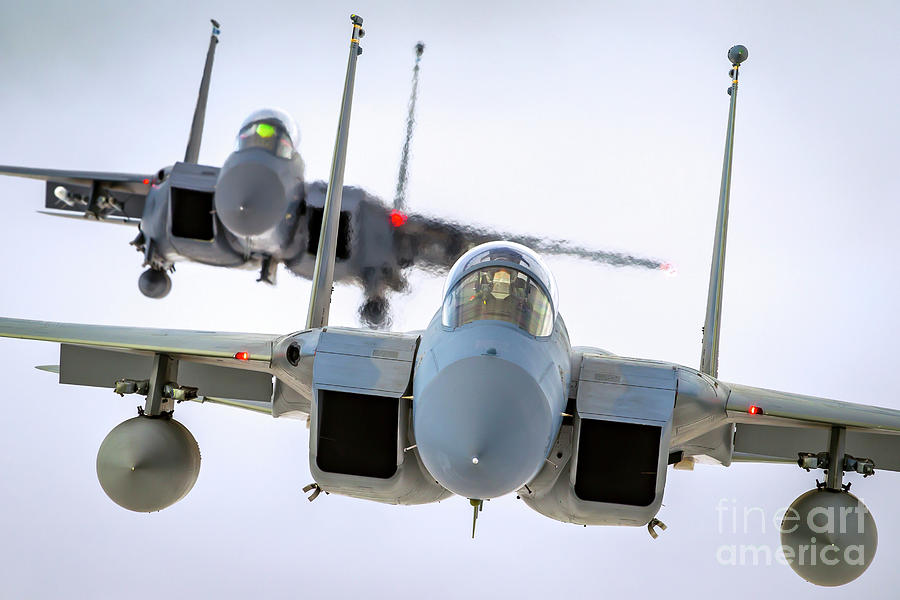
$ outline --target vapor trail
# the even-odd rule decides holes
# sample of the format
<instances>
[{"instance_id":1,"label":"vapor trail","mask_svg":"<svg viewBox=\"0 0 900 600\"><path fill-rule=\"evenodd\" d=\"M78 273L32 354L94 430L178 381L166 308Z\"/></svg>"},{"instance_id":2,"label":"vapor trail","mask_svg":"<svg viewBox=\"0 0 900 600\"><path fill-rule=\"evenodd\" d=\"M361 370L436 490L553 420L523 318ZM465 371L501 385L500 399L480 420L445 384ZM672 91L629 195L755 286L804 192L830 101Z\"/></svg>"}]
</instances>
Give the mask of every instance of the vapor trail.
<instances>
[{"instance_id":1,"label":"vapor trail","mask_svg":"<svg viewBox=\"0 0 900 600\"><path fill-rule=\"evenodd\" d=\"M588 247L563 239L551 239L530 235L518 235L419 214L410 214L402 230L404 235L409 236L405 240L418 265L428 267L436 272L445 272L462 253L479 244L492 241L506 240L524 245L543 255L568 256L616 267L666 271L670 276L675 274L674 267L666 261L622 252Z\"/></svg>"},{"instance_id":2,"label":"vapor trail","mask_svg":"<svg viewBox=\"0 0 900 600\"><path fill-rule=\"evenodd\" d=\"M670 264L655 259L640 257L625 253L605 250L592 249L573 244L565 240L551 239L550 240L530 237L523 238L519 237L516 241L531 248L539 253L570 256L618 267L635 267L640 268L670 270Z\"/></svg>"}]
</instances>

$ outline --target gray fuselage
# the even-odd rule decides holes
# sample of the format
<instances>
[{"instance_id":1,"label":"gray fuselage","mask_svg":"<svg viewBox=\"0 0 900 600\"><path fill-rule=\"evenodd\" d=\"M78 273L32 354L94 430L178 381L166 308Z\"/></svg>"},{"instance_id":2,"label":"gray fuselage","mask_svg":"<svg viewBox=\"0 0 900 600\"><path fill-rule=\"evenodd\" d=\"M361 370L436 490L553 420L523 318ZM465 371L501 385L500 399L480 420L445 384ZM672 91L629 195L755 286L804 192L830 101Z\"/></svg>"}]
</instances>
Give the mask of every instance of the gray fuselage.
<instances>
[{"instance_id":1,"label":"gray fuselage","mask_svg":"<svg viewBox=\"0 0 900 600\"><path fill-rule=\"evenodd\" d=\"M443 325L440 310L423 333L414 371L414 428L420 455L426 468L442 486L459 495L475 499L493 498L515 491L533 478L541 469L558 434L567 402L570 374L570 342L562 317L557 315L550 336L534 337L512 323L495 320L479 320L451 329Z\"/></svg>"}]
</instances>

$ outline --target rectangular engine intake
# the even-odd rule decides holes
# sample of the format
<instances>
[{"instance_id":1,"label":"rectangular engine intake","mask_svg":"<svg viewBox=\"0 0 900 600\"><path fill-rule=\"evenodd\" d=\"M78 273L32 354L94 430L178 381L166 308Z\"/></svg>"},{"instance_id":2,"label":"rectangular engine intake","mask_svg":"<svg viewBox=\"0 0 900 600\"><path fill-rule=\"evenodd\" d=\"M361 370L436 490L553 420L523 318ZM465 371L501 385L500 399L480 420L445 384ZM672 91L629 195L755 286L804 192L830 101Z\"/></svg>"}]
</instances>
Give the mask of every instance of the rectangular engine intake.
<instances>
[{"instance_id":1,"label":"rectangular engine intake","mask_svg":"<svg viewBox=\"0 0 900 600\"><path fill-rule=\"evenodd\" d=\"M570 424L564 424L551 455L551 462L519 493L527 505L542 514L561 521L586 525L644 525L658 513L663 498L676 390L676 370L668 364L589 354L585 354L581 361L576 398L576 414Z\"/></svg>"},{"instance_id":2,"label":"rectangular engine intake","mask_svg":"<svg viewBox=\"0 0 900 600\"><path fill-rule=\"evenodd\" d=\"M170 213L171 235L179 239L209 242L215 239L214 195L218 169L195 164L175 163L169 175L171 215Z\"/></svg>"},{"instance_id":3,"label":"rectangular engine intake","mask_svg":"<svg viewBox=\"0 0 900 600\"><path fill-rule=\"evenodd\" d=\"M418 504L437 501L451 494L434 481L421 464L412 437L412 401L408 396L418 337L413 335L351 330L329 327L320 334L313 365L313 381L310 423L310 470L316 482L324 491L393 504Z\"/></svg>"},{"instance_id":4,"label":"rectangular engine intake","mask_svg":"<svg viewBox=\"0 0 900 600\"><path fill-rule=\"evenodd\" d=\"M389 480L397 471L397 454L400 437L399 407L401 402L396 398L361 394L324 389L319 396L316 465L326 472Z\"/></svg>"}]
</instances>

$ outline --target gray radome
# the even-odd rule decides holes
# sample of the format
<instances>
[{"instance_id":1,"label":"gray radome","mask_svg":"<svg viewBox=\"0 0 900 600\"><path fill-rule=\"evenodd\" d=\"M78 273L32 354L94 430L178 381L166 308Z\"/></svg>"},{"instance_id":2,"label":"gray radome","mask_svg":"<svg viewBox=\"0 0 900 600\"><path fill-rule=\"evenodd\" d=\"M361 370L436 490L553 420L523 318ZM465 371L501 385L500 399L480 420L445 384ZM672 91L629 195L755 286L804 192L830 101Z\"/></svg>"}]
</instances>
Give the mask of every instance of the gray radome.
<instances>
[{"instance_id":1,"label":"gray radome","mask_svg":"<svg viewBox=\"0 0 900 600\"><path fill-rule=\"evenodd\" d=\"M124 508L137 512L152 512L162 510L183 498L192 488L198 477L201 457L198 445L194 437L183 425L171 418L153 418L138 416L116 426L106 437L99 448L96 465L98 478L106 494L116 503Z\"/></svg>"},{"instance_id":2,"label":"gray radome","mask_svg":"<svg viewBox=\"0 0 900 600\"><path fill-rule=\"evenodd\" d=\"M237 156L221 173L217 182L214 202L217 214L227 229L234 234L243 237L259 236L279 225L287 210L288 204L285 188L276 172L259 160L256 154L246 154Z\"/></svg>"},{"instance_id":3,"label":"gray radome","mask_svg":"<svg viewBox=\"0 0 900 600\"><path fill-rule=\"evenodd\" d=\"M874 519L868 509L856 496L844 491L838 492L816 489L805 493L796 499L788 510L781 525L781 539L788 563L796 573L809 582L822 586L837 586L846 584L860 576L872 562L877 548L877 531Z\"/></svg>"}]
</instances>

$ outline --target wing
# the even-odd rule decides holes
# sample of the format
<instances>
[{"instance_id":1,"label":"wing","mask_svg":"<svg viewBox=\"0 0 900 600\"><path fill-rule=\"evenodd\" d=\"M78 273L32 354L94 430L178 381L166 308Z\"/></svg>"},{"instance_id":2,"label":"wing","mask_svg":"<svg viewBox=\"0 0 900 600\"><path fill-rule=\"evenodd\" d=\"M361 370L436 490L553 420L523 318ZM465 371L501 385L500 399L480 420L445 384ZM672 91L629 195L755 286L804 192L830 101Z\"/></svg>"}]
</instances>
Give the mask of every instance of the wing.
<instances>
[{"instance_id":1,"label":"wing","mask_svg":"<svg viewBox=\"0 0 900 600\"><path fill-rule=\"evenodd\" d=\"M154 175L141 174L45 169L11 166L0 166L0 175L8 175L46 181L45 208L86 214L104 220L140 219L143 211L146 196L155 180Z\"/></svg>"},{"instance_id":2,"label":"wing","mask_svg":"<svg viewBox=\"0 0 900 600\"><path fill-rule=\"evenodd\" d=\"M60 383L107 388L122 393L136 393L151 398L154 379L167 387L168 398L180 399L172 393L172 388L191 387L192 396L181 399L225 405L278 416L304 418L310 414L313 385L354 390L363 393L399 397L408 391L418 335L376 332L337 328L310 329L284 335L161 329L76 324L0 318L0 337L41 340L60 343L60 364L38 366L40 370L58 374ZM159 368L168 369L163 377L156 377ZM318 379L314 379L313 362L317 364Z\"/></svg>"},{"instance_id":3,"label":"wing","mask_svg":"<svg viewBox=\"0 0 900 600\"><path fill-rule=\"evenodd\" d=\"M269 362L272 356L272 342L279 336L263 334L214 332L208 331L178 330L75 324L4 318L0 318L0 337L18 338L57 342L65 344L110 348L128 352L153 353L165 353L181 359L193 359L234 360L238 363ZM245 352L249 355L243 360L235 359L235 353Z\"/></svg>"},{"instance_id":4,"label":"wing","mask_svg":"<svg viewBox=\"0 0 900 600\"><path fill-rule=\"evenodd\" d=\"M173 375L178 385L196 388L199 400L257 410L270 411L273 388L271 365L274 345L280 336L263 334L139 328L131 327L87 325L0 318L0 337L41 340L60 343L60 365L38 367L43 370L59 373L59 383L119 389L116 383L125 380L139 383L151 379L157 357L161 355L172 363Z\"/></svg>"},{"instance_id":5,"label":"wing","mask_svg":"<svg viewBox=\"0 0 900 600\"><path fill-rule=\"evenodd\" d=\"M414 261L419 265L443 270L449 268L459 256L473 246L490 241L505 240L522 244L542 254L570 256L619 267L632 267L650 269L670 269L668 263L655 259L642 257L626 253L588 248L563 240L520 235L463 225L459 223L419 214L399 215L390 219L400 219L395 223L401 255L408 257L409 265Z\"/></svg>"},{"instance_id":6,"label":"wing","mask_svg":"<svg viewBox=\"0 0 900 600\"><path fill-rule=\"evenodd\" d=\"M844 438L844 453L858 459L872 459L875 469L900 470L900 410L850 403L722 382L691 368L673 364L611 356L593 348L575 350L577 370L576 407L578 415L611 415L619 419L664 422L672 415L672 436L668 448L675 461L679 455L715 461L726 466L733 461L797 463L801 453L815 455L829 451L833 432Z\"/></svg>"},{"instance_id":7,"label":"wing","mask_svg":"<svg viewBox=\"0 0 900 600\"><path fill-rule=\"evenodd\" d=\"M725 406L728 421L736 424L733 460L748 462L774 462L797 463L799 453L815 453L827 450L831 427L843 427L847 430L846 453L858 458L870 458L878 469L900 471L900 410L858 404L733 384L725 384L730 390Z\"/></svg>"}]
</instances>

